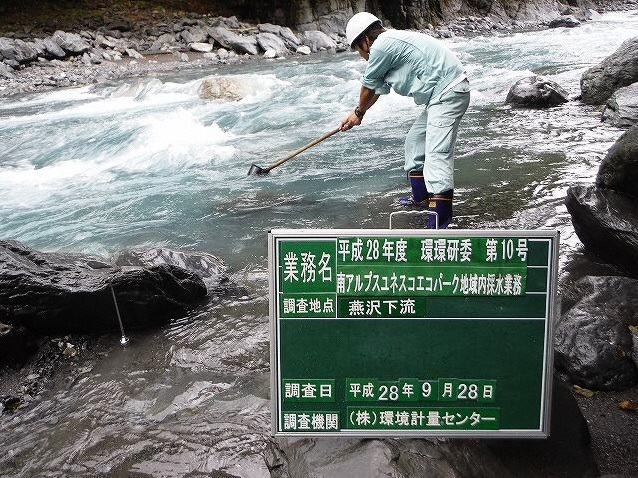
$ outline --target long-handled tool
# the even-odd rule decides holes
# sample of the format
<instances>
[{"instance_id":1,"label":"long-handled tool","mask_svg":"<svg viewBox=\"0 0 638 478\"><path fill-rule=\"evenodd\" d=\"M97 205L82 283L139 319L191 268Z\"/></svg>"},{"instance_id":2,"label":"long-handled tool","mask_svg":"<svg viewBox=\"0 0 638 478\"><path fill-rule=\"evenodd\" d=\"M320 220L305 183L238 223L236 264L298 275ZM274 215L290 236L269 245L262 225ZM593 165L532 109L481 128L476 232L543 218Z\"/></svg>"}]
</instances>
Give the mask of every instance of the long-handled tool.
<instances>
[{"instance_id":1,"label":"long-handled tool","mask_svg":"<svg viewBox=\"0 0 638 478\"><path fill-rule=\"evenodd\" d=\"M269 171L285 162L299 154L304 151L317 144L340 131L342 129L338 128L331 131L318 138L315 139L306 145L298 149L289 155L276 161L270 165L263 168L254 164L253 163L249 170L248 175L263 175L268 174Z\"/></svg>"}]
</instances>

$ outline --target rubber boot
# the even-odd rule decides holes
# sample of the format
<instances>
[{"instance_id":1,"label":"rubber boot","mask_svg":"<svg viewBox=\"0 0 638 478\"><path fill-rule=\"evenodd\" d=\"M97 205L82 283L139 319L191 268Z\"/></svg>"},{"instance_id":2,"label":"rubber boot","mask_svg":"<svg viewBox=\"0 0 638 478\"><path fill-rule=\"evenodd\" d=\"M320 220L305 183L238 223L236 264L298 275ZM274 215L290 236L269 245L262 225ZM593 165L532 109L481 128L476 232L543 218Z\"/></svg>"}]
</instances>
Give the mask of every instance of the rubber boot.
<instances>
[{"instance_id":1,"label":"rubber boot","mask_svg":"<svg viewBox=\"0 0 638 478\"><path fill-rule=\"evenodd\" d=\"M453 215L452 205L453 201L453 190L452 189L430 196L427 209L432 212L436 212L438 216L438 229L447 229L452 219ZM428 229L436 229L436 216L432 215L428 215Z\"/></svg>"},{"instance_id":2,"label":"rubber boot","mask_svg":"<svg viewBox=\"0 0 638 478\"><path fill-rule=\"evenodd\" d=\"M428 199L429 195L425 184L422 170L418 170L416 171L409 171L408 176L412 191L412 198L404 197L398 199L398 204L405 206L427 206L426 200Z\"/></svg>"}]
</instances>

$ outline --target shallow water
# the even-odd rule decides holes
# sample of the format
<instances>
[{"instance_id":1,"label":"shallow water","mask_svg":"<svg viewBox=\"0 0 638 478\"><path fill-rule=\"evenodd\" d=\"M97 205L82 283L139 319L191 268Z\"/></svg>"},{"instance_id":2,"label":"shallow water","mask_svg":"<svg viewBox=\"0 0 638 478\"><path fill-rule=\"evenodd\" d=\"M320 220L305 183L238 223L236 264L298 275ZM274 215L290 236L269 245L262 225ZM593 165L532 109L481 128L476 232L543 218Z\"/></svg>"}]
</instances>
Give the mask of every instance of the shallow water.
<instances>
[{"instance_id":1,"label":"shallow water","mask_svg":"<svg viewBox=\"0 0 638 478\"><path fill-rule=\"evenodd\" d=\"M335 127L358 100L358 78L365 64L351 53L249 63L12 98L0 103L0 237L16 239L36 248L108 255L122 248L156 246L212 252L230 263L238 289L230 297L205 306L163 330L131 333L131 345L121 349L115 336L102 336L90 353L83 354L58 375L50 390L20 414L0 416L0 476L180 476L219 469L242 477L270 476L260 455L269 431L269 374L266 242L267 230L279 227L361 228L386 227L397 196L409 190L402 169L403 138L419 111L410 100L393 94L382 98L366 116L364 126L334 136L263 177L246 177L250 164L267 165ZM610 13L579 28L456 39L448 41L467 66L472 86L472 100L457 147L456 176L456 228L559 228L565 253L579 245L563 203L568 184L593 181L602 156L623 131L601 123L598 109L575 102L545 111L511 109L502 103L512 83L531 72L544 74L577 96L582 72L608 55L638 30L638 12ZM244 98L238 102L208 101L198 96L202 81L222 75L237 83Z\"/></svg>"}]
</instances>

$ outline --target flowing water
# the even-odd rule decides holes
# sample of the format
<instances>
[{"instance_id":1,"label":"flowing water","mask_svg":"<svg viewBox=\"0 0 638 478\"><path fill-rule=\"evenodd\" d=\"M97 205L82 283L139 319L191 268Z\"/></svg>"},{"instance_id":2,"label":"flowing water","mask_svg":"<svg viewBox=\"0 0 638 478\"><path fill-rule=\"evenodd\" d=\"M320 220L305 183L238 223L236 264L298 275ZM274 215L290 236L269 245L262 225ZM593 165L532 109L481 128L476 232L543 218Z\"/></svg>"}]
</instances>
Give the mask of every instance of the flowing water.
<instances>
[{"instance_id":1,"label":"flowing water","mask_svg":"<svg viewBox=\"0 0 638 478\"><path fill-rule=\"evenodd\" d=\"M215 301L162 330L131 333L131 344L122 349L117 336L101 336L94 347L71 363L33 404L15 415L0 415L0 476L90 477L108 475L171 477L221 470L242 477L270 476L261 455L269 430L269 365L266 232L277 227L386 228L396 197L409 191L402 168L403 139L418 111L411 100L392 94L379 100L360 127L334 136L262 177L245 176L251 164L267 165L335 127L356 104L363 63L354 53L343 53L233 65L5 99L0 105L0 237L16 239L38 249L83 252L107 256L122 248L156 246L212 252L230 264L239 293ZM518 79L536 72L556 81L575 97L583 71L600 61L638 31L638 11L605 14L577 28L447 40L468 68L473 95L457 147L455 228L558 228L566 255L579 244L562 201L571 183L593 181L602 156L623 131L600 123L600 110L574 102L548 110L519 110L503 105L508 89ZM203 80L215 81L220 75L236 85L244 99L237 101L205 100L199 94Z\"/></svg>"}]
</instances>

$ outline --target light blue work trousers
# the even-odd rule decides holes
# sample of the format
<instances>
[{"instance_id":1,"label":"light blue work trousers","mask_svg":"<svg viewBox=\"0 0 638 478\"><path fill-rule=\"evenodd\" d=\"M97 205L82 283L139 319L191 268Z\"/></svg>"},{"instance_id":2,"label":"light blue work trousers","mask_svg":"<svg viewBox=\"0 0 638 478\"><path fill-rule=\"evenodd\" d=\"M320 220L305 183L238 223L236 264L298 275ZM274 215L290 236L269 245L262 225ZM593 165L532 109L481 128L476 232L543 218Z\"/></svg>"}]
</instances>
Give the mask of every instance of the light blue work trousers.
<instances>
[{"instance_id":1,"label":"light blue work trousers","mask_svg":"<svg viewBox=\"0 0 638 478\"><path fill-rule=\"evenodd\" d=\"M470 97L469 80L463 80L452 88L430 102L425 109L417 118L407 135L405 143L405 164L404 169L408 172L423 169L423 174L427 190L430 194L438 194L454 188L454 149L460 122L469 105Z\"/></svg>"}]
</instances>

